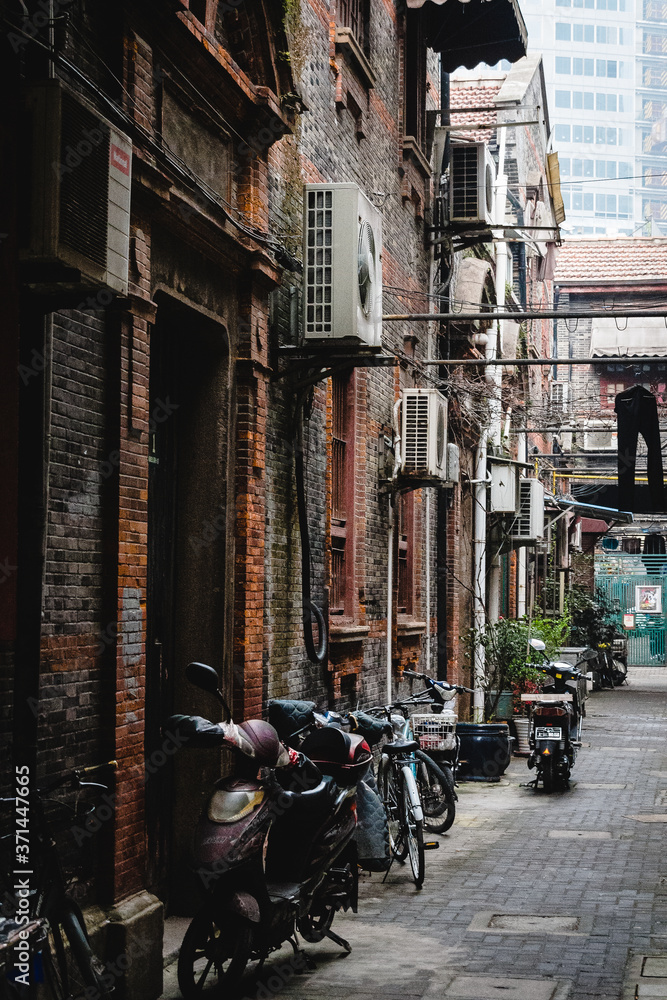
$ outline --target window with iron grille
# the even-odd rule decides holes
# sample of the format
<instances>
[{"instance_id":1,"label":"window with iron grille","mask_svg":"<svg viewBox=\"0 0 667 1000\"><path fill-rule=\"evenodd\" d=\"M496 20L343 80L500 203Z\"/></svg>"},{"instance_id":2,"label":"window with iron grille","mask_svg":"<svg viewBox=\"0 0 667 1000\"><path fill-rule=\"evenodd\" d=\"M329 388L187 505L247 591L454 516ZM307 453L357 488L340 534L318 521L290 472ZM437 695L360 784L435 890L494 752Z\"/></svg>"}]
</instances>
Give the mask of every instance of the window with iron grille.
<instances>
[{"instance_id":1,"label":"window with iron grille","mask_svg":"<svg viewBox=\"0 0 667 1000\"><path fill-rule=\"evenodd\" d=\"M337 616L349 616L353 615L352 587L354 567L352 545L354 510L354 374L333 377L331 381L332 419L331 472L331 580L330 613Z\"/></svg>"},{"instance_id":2,"label":"window with iron grille","mask_svg":"<svg viewBox=\"0 0 667 1000\"><path fill-rule=\"evenodd\" d=\"M413 535L414 513L414 494L410 492L401 496L398 501L398 594L397 613L409 615L413 613Z\"/></svg>"},{"instance_id":3,"label":"window with iron grille","mask_svg":"<svg viewBox=\"0 0 667 1000\"><path fill-rule=\"evenodd\" d=\"M350 28L355 36L358 43L364 51L368 51L368 22L369 4L368 0L337 0L337 22L339 26Z\"/></svg>"}]
</instances>

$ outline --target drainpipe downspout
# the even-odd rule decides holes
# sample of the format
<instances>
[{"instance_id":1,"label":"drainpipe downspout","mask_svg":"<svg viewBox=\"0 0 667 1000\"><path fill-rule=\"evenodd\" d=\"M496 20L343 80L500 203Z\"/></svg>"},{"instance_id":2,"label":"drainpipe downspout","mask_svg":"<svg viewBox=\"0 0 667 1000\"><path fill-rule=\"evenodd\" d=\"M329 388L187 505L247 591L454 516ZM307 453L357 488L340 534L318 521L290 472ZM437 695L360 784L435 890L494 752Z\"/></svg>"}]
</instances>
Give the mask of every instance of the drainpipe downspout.
<instances>
[{"instance_id":1,"label":"drainpipe downspout","mask_svg":"<svg viewBox=\"0 0 667 1000\"><path fill-rule=\"evenodd\" d=\"M393 636L393 577L394 573L393 564L394 538L394 505L393 496L389 495L388 555L387 568L387 626L386 649L386 703L391 704L393 700L392 686Z\"/></svg>"}]
</instances>

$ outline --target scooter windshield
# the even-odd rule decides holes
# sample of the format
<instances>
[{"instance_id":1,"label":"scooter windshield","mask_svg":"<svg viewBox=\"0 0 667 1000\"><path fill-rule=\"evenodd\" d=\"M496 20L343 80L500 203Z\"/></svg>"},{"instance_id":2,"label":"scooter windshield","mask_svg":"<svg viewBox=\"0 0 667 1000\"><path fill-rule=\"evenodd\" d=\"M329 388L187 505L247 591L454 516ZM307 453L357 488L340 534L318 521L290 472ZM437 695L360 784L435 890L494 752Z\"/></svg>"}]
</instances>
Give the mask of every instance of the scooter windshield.
<instances>
[{"instance_id":1,"label":"scooter windshield","mask_svg":"<svg viewBox=\"0 0 667 1000\"><path fill-rule=\"evenodd\" d=\"M260 806L264 799L264 790L260 788L234 790L218 789L212 794L208 807L208 819L215 823L226 824L235 823L247 816Z\"/></svg>"}]
</instances>

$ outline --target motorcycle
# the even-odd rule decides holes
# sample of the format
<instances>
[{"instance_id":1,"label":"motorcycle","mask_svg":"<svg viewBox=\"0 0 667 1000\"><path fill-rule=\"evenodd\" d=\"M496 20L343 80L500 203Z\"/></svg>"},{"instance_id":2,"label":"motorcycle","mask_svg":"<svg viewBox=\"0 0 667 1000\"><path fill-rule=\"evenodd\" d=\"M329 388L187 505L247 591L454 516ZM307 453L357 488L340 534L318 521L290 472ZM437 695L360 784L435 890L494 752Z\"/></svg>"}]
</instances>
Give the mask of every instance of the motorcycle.
<instances>
[{"instance_id":1,"label":"motorcycle","mask_svg":"<svg viewBox=\"0 0 667 1000\"><path fill-rule=\"evenodd\" d=\"M337 731L321 755L328 756L336 777L325 775L303 753L287 750L272 725L259 719L235 725L220 689L216 671L201 663L190 663L185 673L191 682L219 699L227 719L218 725L198 716L173 716L165 724L191 747L230 747L234 752L234 773L216 782L195 830L195 862L205 893L204 902L187 929L178 958L178 983L185 1000L201 996L203 989L212 988L220 995L237 988L248 963L255 960L260 968L270 954L289 941L293 947L295 967L305 964L296 942L296 931L309 943L329 938L350 953L350 944L330 929L337 910L357 909L358 872L354 836L356 821L355 785L359 772L366 769L372 754L363 739L351 744Z\"/></svg>"},{"instance_id":2,"label":"motorcycle","mask_svg":"<svg viewBox=\"0 0 667 1000\"><path fill-rule=\"evenodd\" d=\"M571 770L581 743L582 722L585 715L586 678L579 668L583 664L598 657L595 650L588 649L574 666L565 662L549 661L544 654L545 645L540 639L530 639L529 644L533 650L542 654L548 665L535 666L551 678L550 690L535 694L522 694L522 701L531 703L529 743L531 752L527 762L529 768L536 768L535 788L541 780L545 792L568 787Z\"/></svg>"}]
</instances>

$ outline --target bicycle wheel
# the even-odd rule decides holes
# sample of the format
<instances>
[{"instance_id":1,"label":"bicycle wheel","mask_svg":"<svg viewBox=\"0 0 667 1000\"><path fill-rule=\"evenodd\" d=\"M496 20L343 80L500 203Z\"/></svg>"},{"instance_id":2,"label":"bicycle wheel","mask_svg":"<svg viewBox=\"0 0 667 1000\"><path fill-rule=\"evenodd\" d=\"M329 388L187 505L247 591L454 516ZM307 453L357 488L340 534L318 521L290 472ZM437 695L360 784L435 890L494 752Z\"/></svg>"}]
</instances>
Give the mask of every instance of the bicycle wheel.
<instances>
[{"instance_id":1,"label":"bicycle wheel","mask_svg":"<svg viewBox=\"0 0 667 1000\"><path fill-rule=\"evenodd\" d=\"M44 971L54 1000L77 1000L91 996L91 989L95 991L96 1000L112 1000L114 987L112 974L106 971L103 963L93 952L89 942L82 915L73 909L66 909L58 915L58 919L51 922L49 937L49 954L44 964Z\"/></svg>"},{"instance_id":2,"label":"bicycle wheel","mask_svg":"<svg viewBox=\"0 0 667 1000\"><path fill-rule=\"evenodd\" d=\"M390 759L382 755L378 769L377 782L380 794L386 813L389 835L390 848L394 857L400 861L404 861L407 853L408 847L404 836L401 804L397 777Z\"/></svg>"},{"instance_id":3,"label":"bicycle wheel","mask_svg":"<svg viewBox=\"0 0 667 1000\"><path fill-rule=\"evenodd\" d=\"M416 887L420 889L423 884L425 873L425 862L423 836L423 822L415 818L407 780L404 777L401 783L404 832L410 862Z\"/></svg>"},{"instance_id":4,"label":"bicycle wheel","mask_svg":"<svg viewBox=\"0 0 667 1000\"><path fill-rule=\"evenodd\" d=\"M213 996L222 996L224 990L233 989L238 983L250 957L251 945L251 931L246 921L231 914L216 914L211 907L204 907L193 919L186 932L179 954L177 972L179 987L185 1000L192 1000L206 994Z\"/></svg>"},{"instance_id":5,"label":"bicycle wheel","mask_svg":"<svg viewBox=\"0 0 667 1000\"><path fill-rule=\"evenodd\" d=\"M417 780L424 811L424 826L427 830L438 833L445 832L450 829L455 819L456 801L453 778L450 769L446 767L441 768L430 758L422 752L417 752L418 763L417 770Z\"/></svg>"}]
</instances>

